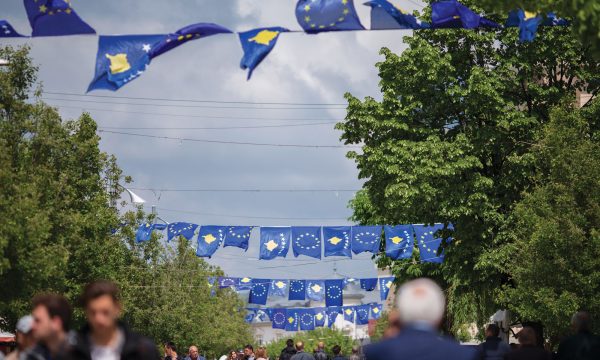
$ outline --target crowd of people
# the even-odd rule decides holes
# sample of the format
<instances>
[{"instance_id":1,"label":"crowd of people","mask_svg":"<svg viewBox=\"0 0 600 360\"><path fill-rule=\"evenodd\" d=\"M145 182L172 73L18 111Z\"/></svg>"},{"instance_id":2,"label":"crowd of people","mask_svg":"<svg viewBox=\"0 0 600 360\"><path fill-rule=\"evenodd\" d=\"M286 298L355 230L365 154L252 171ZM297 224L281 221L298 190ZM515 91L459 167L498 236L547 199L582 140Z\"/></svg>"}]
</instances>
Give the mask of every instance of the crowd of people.
<instances>
[{"instance_id":1,"label":"crowd of people","mask_svg":"<svg viewBox=\"0 0 600 360\"><path fill-rule=\"evenodd\" d=\"M305 344L301 341L287 340L286 347L278 354L267 354L266 348L260 347L255 351L252 345L246 345L242 351L234 351L222 356L220 360L402 360L407 359L440 360L600 360L600 337L593 335L590 314L578 311L572 318L572 324L575 334L561 342L556 353L548 352L540 342L541 337L533 327L525 326L516 334L519 344L513 347L499 337L500 329L496 324L489 324L485 331L486 340L477 347L460 345L456 340L439 336L439 328L445 315L445 297L441 288L430 279L418 279L406 283L399 288L396 310L390 313L389 326L385 331L383 340L360 348L344 349L335 344L326 349L325 343L319 342L314 351L305 351ZM120 319L122 310L118 287L110 281L97 281L86 286L81 297L81 302L87 321L83 328L73 333L70 328L72 309L69 303L63 296L56 294L42 294L33 298L31 314L19 319L16 328L17 349L6 357L10 360L69 360L73 359L98 360L204 360L197 345L188 346L186 355L180 355L175 344L171 342L164 343L164 357L160 355L153 341L129 330Z\"/></svg>"}]
</instances>

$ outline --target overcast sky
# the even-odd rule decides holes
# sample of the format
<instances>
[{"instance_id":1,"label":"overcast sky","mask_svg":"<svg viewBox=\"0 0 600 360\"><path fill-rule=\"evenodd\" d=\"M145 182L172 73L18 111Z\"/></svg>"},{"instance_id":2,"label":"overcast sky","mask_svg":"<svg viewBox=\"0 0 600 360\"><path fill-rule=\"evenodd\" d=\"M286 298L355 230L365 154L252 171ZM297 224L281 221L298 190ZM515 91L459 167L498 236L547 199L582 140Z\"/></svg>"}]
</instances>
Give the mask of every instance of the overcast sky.
<instances>
[{"instance_id":1,"label":"overcast sky","mask_svg":"<svg viewBox=\"0 0 600 360\"><path fill-rule=\"evenodd\" d=\"M142 76L117 92L97 91L91 95L230 101L344 104L345 91L361 98L366 96L381 97L375 63L381 60L379 48L386 46L399 53L406 47L401 38L411 34L405 31L352 32L309 35L301 33L283 34L269 57L258 67L250 81L239 67L242 52L236 34L219 35L190 42L156 59ZM345 158L346 149L291 148L217 144L148 138L102 133L101 149L116 156L124 173L134 178L134 188L173 189L322 189L353 190L361 187L355 163ZM351 210L347 207L353 192L259 192L247 193L225 192L160 192L133 190L147 200L146 211L153 204L157 205L160 216L169 222L184 221L208 225L347 225ZM73 8L100 34L151 34L168 33L196 22L214 22L238 32L267 26L281 26L296 30L300 29L294 14L295 0L185 0L169 1L147 0L72 0ZM58 107L65 118L75 118L84 110L89 111L101 127L212 127L253 126L333 122L344 118L345 110L283 109L239 109L184 107L179 106L224 106L220 104L183 103L69 96L45 94L48 103ZM33 60L40 66L39 76L45 91L84 94L93 75L98 41L97 36L73 36L20 40L2 40L3 44L31 44ZM220 266L231 276L295 278L327 278L333 276L334 257L319 262L302 256L294 260L291 249L286 260L257 261L258 237L254 233L247 254L236 248L220 249L210 262ZM259 143L339 145L340 132L333 129L333 123L309 126L214 130L115 130L163 136ZM375 267L366 253L352 259L336 261L339 273L357 278L376 276ZM0 12L20 33L29 34L30 30L22 0L1 0ZM364 27L369 27L369 10L361 1L355 4ZM409 11L422 8L412 1L393 1Z\"/></svg>"}]
</instances>

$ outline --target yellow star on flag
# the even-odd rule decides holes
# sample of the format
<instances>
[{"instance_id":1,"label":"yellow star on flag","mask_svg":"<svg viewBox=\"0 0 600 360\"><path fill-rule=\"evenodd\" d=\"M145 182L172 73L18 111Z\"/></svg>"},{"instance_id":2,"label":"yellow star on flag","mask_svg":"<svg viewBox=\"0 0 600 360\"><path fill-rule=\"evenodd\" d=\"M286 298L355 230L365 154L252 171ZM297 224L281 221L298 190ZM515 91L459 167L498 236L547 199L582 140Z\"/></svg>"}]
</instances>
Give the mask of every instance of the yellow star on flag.
<instances>
[{"instance_id":1,"label":"yellow star on flag","mask_svg":"<svg viewBox=\"0 0 600 360\"><path fill-rule=\"evenodd\" d=\"M259 44L268 46L269 44L270 46L270 42L277 37L279 33L278 31L262 30L257 35L247 41L252 42Z\"/></svg>"},{"instance_id":2,"label":"yellow star on flag","mask_svg":"<svg viewBox=\"0 0 600 360\"><path fill-rule=\"evenodd\" d=\"M39 11L42 13L44 13L48 10L47 9L46 5L42 5L39 7Z\"/></svg>"},{"instance_id":3,"label":"yellow star on flag","mask_svg":"<svg viewBox=\"0 0 600 360\"><path fill-rule=\"evenodd\" d=\"M311 8L310 9L310 5L306 5L304 8L305 11L308 12L309 12Z\"/></svg>"},{"instance_id":4,"label":"yellow star on flag","mask_svg":"<svg viewBox=\"0 0 600 360\"><path fill-rule=\"evenodd\" d=\"M337 237L333 237L328 240L331 244L336 245L340 243L343 240Z\"/></svg>"},{"instance_id":5,"label":"yellow star on flag","mask_svg":"<svg viewBox=\"0 0 600 360\"><path fill-rule=\"evenodd\" d=\"M310 288L316 293L317 293L321 291L321 287L317 284L314 285Z\"/></svg>"},{"instance_id":6,"label":"yellow star on flag","mask_svg":"<svg viewBox=\"0 0 600 360\"><path fill-rule=\"evenodd\" d=\"M269 242L265 243L267 250L272 251L276 248L278 247L278 245L275 241L271 240Z\"/></svg>"},{"instance_id":7,"label":"yellow star on flag","mask_svg":"<svg viewBox=\"0 0 600 360\"><path fill-rule=\"evenodd\" d=\"M210 244L217 240L212 234L208 234L208 235L203 236L204 240L207 244Z\"/></svg>"},{"instance_id":8,"label":"yellow star on flag","mask_svg":"<svg viewBox=\"0 0 600 360\"><path fill-rule=\"evenodd\" d=\"M397 236L394 237L390 239L394 244L399 244L402 240L403 239Z\"/></svg>"}]
</instances>

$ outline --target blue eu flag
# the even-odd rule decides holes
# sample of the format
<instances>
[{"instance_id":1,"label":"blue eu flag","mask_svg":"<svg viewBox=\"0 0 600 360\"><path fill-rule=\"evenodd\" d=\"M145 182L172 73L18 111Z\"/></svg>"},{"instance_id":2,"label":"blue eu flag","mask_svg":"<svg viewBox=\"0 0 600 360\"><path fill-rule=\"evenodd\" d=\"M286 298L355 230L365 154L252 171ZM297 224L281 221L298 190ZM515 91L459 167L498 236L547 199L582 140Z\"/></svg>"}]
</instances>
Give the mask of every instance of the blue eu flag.
<instances>
[{"instance_id":1,"label":"blue eu flag","mask_svg":"<svg viewBox=\"0 0 600 360\"><path fill-rule=\"evenodd\" d=\"M433 226L417 225L413 225L415 232L420 252L421 262L442 263L444 259L445 253L443 250L438 257L438 250L442 242L442 238L436 237L437 232L444 229L444 224L434 224Z\"/></svg>"},{"instance_id":2,"label":"blue eu flag","mask_svg":"<svg viewBox=\"0 0 600 360\"><path fill-rule=\"evenodd\" d=\"M323 280L306 280L306 294L309 299L315 301L319 302L324 300L325 294L325 284Z\"/></svg>"},{"instance_id":3,"label":"blue eu flag","mask_svg":"<svg viewBox=\"0 0 600 360\"><path fill-rule=\"evenodd\" d=\"M24 0L24 3L30 24L32 28L32 36L54 36L84 34L95 34L95 30L82 20L71 7L70 0Z\"/></svg>"},{"instance_id":4,"label":"blue eu flag","mask_svg":"<svg viewBox=\"0 0 600 360\"><path fill-rule=\"evenodd\" d=\"M392 259L396 260L401 259L411 259L414 243L412 225L384 226L384 228L386 243L386 255Z\"/></svg>"},{"instance_id":5,"label":"blue eu flag","mask_svg":"<svg viewBox=\"0 0 600 360\"><path fill-rule=\"evenodd\" d=\"M249 244L249 240L253 227L249 226L230 226L225 234L225 238L223 247L231 246L241 248L247 251Z\"/></svg>"},{"instance_id":6,"label":"blue eu flag","mask_svg":"<svg viewBox=\"0 0 600 360\"><path fill-rule=\"evenodd\" d=\"M231 277L219 277L218 280L218 284L220 289L227 288L237 288L238 282L239 282L239 278Z\"/></svg>"},{"instance_id":7,"label":"blue eu flag","mask_svg":"<svg viewBox=\"0 0 600 360\"><path fill-rule=\"evenodd\" d=\"M360 22L352 0L299 0L296 6L296 17L301 27L308 33L315 33L331 31L365 30Z\"/></svg>"},{"instance_id":8,"label":"blue eu flag","mask_svg":"<svg viewBox=\"0 0 600 360\"><path fill-rule=\"evenodd\" d=\"M371 307L371 306L367 304L368 305L362 305L356 306L356 324L359 325L364 325L368 324Z\"/></svg>"},{"instance_id":9,"label":"blue eu flag","mask_svg":"<svg viewBox=\"0 0 600 360\"><path fill-rule=\"evenodd\" d=\"M381 315L383 309L383 305L374 303L375 304L371 304L371 317L374 319L378 319L382 316Z\"/></svg>"},{"instance_id":10,"label":"blue eu flag","mask_svg":"<svg viewBox=\"0 0 600 360\"><path fill-rule=\"evenodd\" d=\"M388 295L391 288L395 279L394 277L384 277L379 279L380 298L382 302L383 301L387 300Z\"/></svg>"},{"instance_id":11,"label":"blue eu flag","mask_svg":"<svg viewBox=\"0 0 600 360\"><path fill-rule=\"evenodd\" d=\"M277 329L284 329L286 328L287 318L287 310L284 308L273 308L275 309L271 309L269 316L272 322L272 328Z\"/></svg>"},{"instance_id":12,"label":"blue eu flag","mask_svg":"<svg viewBox=\"0 0 600 360\"><path fill-rule=\"evenodd\" d=\"M274 279L271 284L271 288L270 292L272 296L274 296L285 297L288 286L288 281L286 280L278 279Z\"/></svg>"},{"instance_id":13,"label":"blue eu flag","mask_svg":"<svg viewBox=\"0 0 600 360\"><path fill-rule=\"evenodd\" d=\"M298 312L298 317L300 328L300 330L305 331L315 330L315 312L314 308L308 308L306 309L299 309Z\"/></svg>"},{"instance_id":14,"label":"blue eu flag","mask_svg":"<svg viewBox=\"0 0 600 360\"><path fill-rule=\"evenodd\" d=\"M285 330L288 331L297 331L298 329L298 309L287 309L286 311L286 315Z\"/></svg>"},{"instance_id":15,"label":"blue eu flag","mask_svg":"<svg viewBox=\"0 0 600 360\"><path fill-rule=\"evenodd\" d=\"M321 227L292 227L292 243L294 256L304 255L318 259L321 259Z\"/></svg>"},{"instance_id":16,"label":"blue eu flag","mask_svg":"<svg viewBox=\"0 0 600 360\"><path fill-rule=\"evenodd\" d=\"M293 300L301 300L301 301L305 300L306 296L306 280L290 280L289 295L288 300L292 301Z\"/></svg>"},{"instance_id":17,"label":"blue eu flag","mask_svg":"<svg viewBox=\"0 0 600 360\"><path fill-rule=\"evenodd\" d=\"M225 234L227 228L224 226L202 226L199 233L198 238L198 242L196 254L199 257L208 257L210 258L219 247L224 240Z\"/></svg>"},{"instance_id":18,"label":"blue eu flag","mask_svg":"<svg viewBox=\"0 0 600 360\"><path fill-rule=\"evenodd\" d=\"M343 312L344 320L353 323L355 323L355 318L356 308L353 306L345 306L341 309L343 309Z\"/></svg>"},{"instance_id":19,"label":"blue eu flag","mask_svg":"<svg viewBox=\"0 0 600 360\"><path fill-rule=\"evenodd\" d=\"M326 306L330 307L333 306L343 306L343 293L344 279L336 279L334 280L326 280L325 283L326 292L325 296Z\"/></svg>"},{"instance_id":20,"label":"blue eu flag","mask_svg":"<svg viewBox=\"0 0 600 360\"><path fill-rule=\"evenodd\" d=\"M266 305L267 300L269 292L271 281L270 279L252 279L252 288L249 295L249 303L253 304Z\"/></svg>"},{"instance_id":21,"label":"blue eu flag","mask_svg":"<svg viewBox=\"0 0 600 360\"><path fill-rule=\"evenodd\" d=\"M178 236L182 236L188 240L190 240L195 234L195 232L198 227L198 225L185 222L177 222L173 223L170 223L167 228L167 233L168 241L171 241L174 237Z\"/></svg>"},{"instance_id":22,"label":"blue eu flag","mask_svg":"<svg viewBox=\"0 0 600 360\"><path fill-rule=\"evenodd\" d=\"M451 0L447 1L442 1L431 3L432 19L432 28L457 28L472 29L480 27L492 27L496 28L500 25L474 12L464 5L455 0Z\"/></svg>"},{"instance_id":23,"label":"blue eu flag","mask_svg":"<svg viewBox=\"0 0 600 360\"><path fill-rule=\"evenodd\" d=\"M327 316L326 308L320 307L322 308L316 308L314 309L314 313L315 327L324 327L326 322Z\"/></svg>"},{"instance_id":24,"label":"blue eu flag","mask_svg":"<svg viewBox=\"0 0 600 360\"><path fill-rule=\"evenodd\" d=\"M277 257L286 257L289 248L289 244L291 236L291 227L260 227L260 250L259 259L264 260L271 260Z\"/></svg>"},{"instance_id":25,"label":"blue eu flag","mask_svg":"<svg viewBox=\"0 0 600 360\"><path fill-rule=\"evenodd\" d=\"M145 223L147 224L141 224L136 233L136 242L142 242L149 241L151 238L152 231L157 230L163 230L167 227L166 226L165 224L151 224Z\"/></svg>"},{"instance_id":26,"label":"blue eu flag","mask_svg":"<svg viewBox=\"0 0 600 360\"><path fill-rule=\"evenodd\" d=\"M24 36L18 33L8 21L4 20L0 20L0 38L19 37L24 37Z\"/></svg>"},{"instance_id":27,"label":"blue eu flag","mask_svg":"<svg viewBox=\"0 0 600 360\"><path fill-rule=\"evenodd\" d=\"M287 32L290 30L280 27L270 27L268 28L260 28L240 33L239 32L239 37L244 54L240 64L241 68L249 70L247 79L250 79L255 68L263 61L276 45L279 35L283 32Z\"/></svg>"},{"instance_id":28,"label":"blue eu flag","mask_svg":"<svg viewBox=\"0 0 600 360\"><path fill-rule=\"evenodd\" d=\"M370 0L364 4L371 7L371 30L396 29L420 29L429 28L430 24L421 21L413 15L406 12L386 0Z\"/></svg>"},{"instance_id":29,"label":"blue eu flag","mask_svg":"<svg viewBox=\"0 0 600 360\"><path fill-rule=\"evenodd\" d=\"M366 278L364 279L360 279L360 283L361 289L365 290L366 291L371 291L375 290L377 286L378 280L377 278Z\"/></svg>"},{"instance_id":30,"label":"blue eu flag","mask_svg":"<svg viewBox=\"0 0 600 360\"><path fill-rule=\"evenodd\" d=\"M198 23L196 24L192 24L178 30L174 33L169 34L159 42L154 45L149 53L150 59L152 59L181 45L189 41L207 37L218 34L225 33L231 33L232 31L219 25L211 23Z\"/></svg>"},{"instance_id":31,"label":"blue eu flag","mask_svg":"<svg viewBox=\"0 0 600 360\"><path fill-rule=\"evenodd\" d=\"M154 44L164 39L165 35L125 35L121 36L100 36L94 77L88 88L88 92L94 90L103 89L115 91L127 83L140 76L146 69L150 62L149 52Z\"/></svg>"},{"instance_id":32,"label":"blue eu flag","mask_svg":"<svg viewBox=\"0 0 600 360\"><path fill-rule=\"evenodd\" d=\"M337 256L342 256L352 258L351 245L351 227L347 226L341 226L337 227L323 227L324 253L324 257Z\"/></svg>"},{"instance_id":33,"label":"blue eu flag","mask_svg":"<svg viewBox=\"0 0 600 360\"><path fill-rule=\"evenodd\" d=\"M335 307L329 307L326 309L328 321L328 327L330 327L331 328L334 324L338 316L339 315L343 313L343 311L342 307L337 306Z\"/></svg>"},{"instance_id":34,"label":"blue eu flag","mask_svg":"<svg viewBox=\"0 0 600 360\"><path fill-rule=\"evenodd\" d=\"M352 250L355 254L359 254L363 252L370 252L375 254L379 252L380 243L381 239L381 234L382 226L352 226Z\"/></svg>"}]
</instances>

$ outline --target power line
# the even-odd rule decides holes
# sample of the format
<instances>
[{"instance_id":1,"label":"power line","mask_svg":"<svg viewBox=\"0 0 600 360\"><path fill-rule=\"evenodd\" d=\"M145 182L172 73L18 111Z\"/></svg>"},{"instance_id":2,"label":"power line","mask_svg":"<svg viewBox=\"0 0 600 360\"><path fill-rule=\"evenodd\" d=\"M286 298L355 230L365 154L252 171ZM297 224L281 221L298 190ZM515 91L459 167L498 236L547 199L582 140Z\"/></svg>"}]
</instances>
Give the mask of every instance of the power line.
<instances>
[{"instance_id":1,"label":"power line","mask_svg":"<svg viewBox=\"0 0 600 360\"><path fill-rule=\"evenodd\" d=\"M317 192L356 192L361 189L217 189L185 189L163 188L154 188L132 187L128 187L128 189L135 190L147 191L162 192L239 192L256 193L263 192L268 193L287 192L294 193Z\"/></svg>"},{"instance_id":2,"label":"power line","mask_svg":"<svg viewBox=\"0 0 600 360\"><path fill-rule=\"evenodd\" d=\"M331 145L315 145L293 144L258 143L252 142L245 142L229 141L205 139L171 137L167 136L153 135L134 133L105 130L99 130L97 132L141 137L162 139L182 141L209 143L221 144L236 145L261 146L274 147L304 148L361 148L361 146Z\"/></svg>"},{"instance_id":3,"label":"power line","mask_svg":"<svg viewBox=\"0 0 600 360\"><path fill-rule=\"evenodd\" d=\"M334 108L330 107L263 107L235 106L223 106L201 105L192 105L170 104L137 103L123 102L99 101L91 100L69 99L65 99L46 97L42 97L43 100L62 101L73 102L88 103L105 104L118 105L139 106L162 107L192 108L228 109L260 110L345 110L345 107Z\"/></svg>"},{"instance_id":4,"label":"power line","mask_svg":"<svg viewBox=\"0 0 600 360\"><path fill-rule=\"evenodd\" d=\"M224 217L236 218L251 219L281 220L338 220L347 221L349 218L330 218L320 217L314 218L304 217L277 217L261 216L241 215L223 214L207 213L181 210L162 208L159 207L158 210L169 212L190 214L195 215L207 216Z\"/></svg>"},{"instance_id":5,"label":"power line","mask_svg":"<svg viewBox=\"0 0 600 360\"><path fill-rule=\"evenodd\" d=\"M129 130L218 130L241 129L251 129L272 128L295 127L314 126L335 124L335 122L321 122L319 123L311 123L293 124L271 125L242 126L218 127L115 127L105 126L99 127L102 129Z\"/></svg>"},{"instance_id":6,"label":"power line","mask_svg":"<svg viewBox=\"0 0 600 360\"><path fill-rule=\"evenodd\" d=\"M228 104L262 105L307 106L345 106L348 104L342 103L305 103L283 102L263 102L241 101L206 100L188 99L175 99L161 98L139 97L118 96L104 95L81 94L62 92L55 92L45 91L42 93L52 95L75 96L80 97L103 98L116 99L139 100L152 101L175 102L207 103Z\"/></svg>"}]
</instances>

